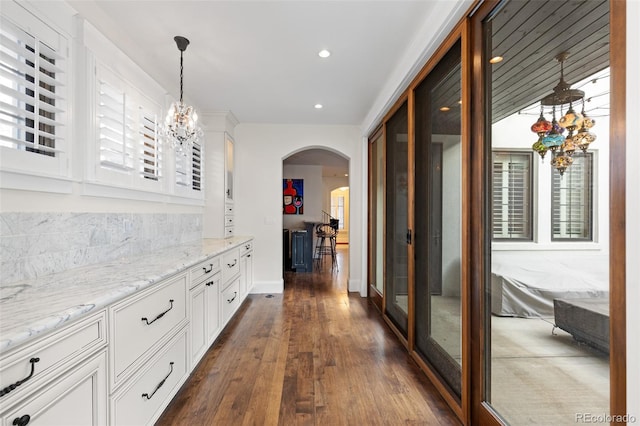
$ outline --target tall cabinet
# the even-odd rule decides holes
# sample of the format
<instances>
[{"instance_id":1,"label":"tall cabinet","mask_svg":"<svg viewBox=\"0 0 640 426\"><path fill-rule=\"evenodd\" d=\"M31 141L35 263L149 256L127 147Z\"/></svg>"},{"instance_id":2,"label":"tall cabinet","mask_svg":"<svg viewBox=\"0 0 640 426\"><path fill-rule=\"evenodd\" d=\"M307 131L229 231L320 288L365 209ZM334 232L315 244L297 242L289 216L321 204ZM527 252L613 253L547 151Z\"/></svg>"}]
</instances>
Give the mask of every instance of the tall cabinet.
<instances>
[{"instance_id":1,"label":"tall cabinet","mask_svg":"<svg viewBox=\"0 0 640 426\"><path fill-rule=\"evenodd\" d=\"M205 134L204 165L205 183L204 187L205 195L205 213L203 225L203 237L208 238L224 238L233 236L235 232L234 198L235 194L234 178L235 166L235 142L233 138L233 131L238 122L234 115L229 112L203 114L202 120Z\"/></svg>"}]
</instances>

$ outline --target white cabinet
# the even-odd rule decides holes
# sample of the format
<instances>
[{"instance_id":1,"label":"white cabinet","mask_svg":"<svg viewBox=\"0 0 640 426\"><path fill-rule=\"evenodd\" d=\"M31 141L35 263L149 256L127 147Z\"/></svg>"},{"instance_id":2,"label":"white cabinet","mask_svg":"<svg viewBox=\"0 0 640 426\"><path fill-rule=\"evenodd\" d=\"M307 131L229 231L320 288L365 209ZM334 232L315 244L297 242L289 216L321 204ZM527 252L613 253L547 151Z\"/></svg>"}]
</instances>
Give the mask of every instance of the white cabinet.
<instances>
[{"instance_id":1,"label":"white cabinet","mask_svg":"<svg viewBox=\"0 0 640 426\"><path fill-rule=\"evenodd\" d=\"M236 164L235 160L237 145L233 138L233 132L239 121L229 112L219 113L203 113L202 122L206 123L205 134L205 151L204 166L206 171L205 176L204 195L206 200L204 213L203 234L204 238L226 238L234 236L236 232L234 205L238 195L235 186Z\"/></svg>"},{"instance_id":2,"label":"white cabinet","mask_svg":"<svg viewBox=\"0 0 640 426\"><path fill-rule=\"evenodd\" d=\"M153 353L173 334L187 323L187 275L183 273L141 292L137 293L110 307L110 356L111 386L115 387L147 363L149 355Z\"/></svg>"},{"instance_id":3,"label":"white cabinet","mask_svg":"<svg viewBox=\"0 0 640 426\"><path fill-rule=\"evenodd\" d=\"M157 420L180 387L186 379L191 369L187 354L187 327L183 327L174 337L149 358L139 371L132 377L112 396L111 411L111 425L151 425Z\"/></svg>"},{"instance_id":4,"label":"white cabinet","mask_svg":"<svg viewBox=\"0 0 640 426\"><path fill-rule=\"evenodd\" d=\"M50 425L107 425L107 367L105 347L107 343L106 324L106 314L104 310L8 353L1 358L0 377L2 381L2 394L0 401L0 416L3 425L35 424Z\"/></svg>"},{"instance_id":5,"label":"white cabinet","mask_svg":"<svg viewBox=\"0 0 640 426\"><path fill-rule=\"evenodd\" d=\"M245 297L251 289L253 285L253 242L252 240L240 246L240 294L243 299Z\"/></svg>"},{"instance_id":6,"label":"white cabinet","mask_svg":"<svg viewBox=\"0 0 640 426\"><path fill-rule=\"evenodd\" d=\"M221 319L219 299L220 299L220 284L221 280L220 265L220 256L202 263L205 265L217 265L216 269L211 268L211 271L205 275L199 275L200 268L193 268L190 289L190 313L189 330L191 367L195 366L218 335L221 329ZM194 278L194 271L198 272Z\"/></svg>"},{"instance_id":7,"label":"white cabinet","mask_svg":"<svg viewBox=\"0 0 640 426\"><path fill-rule=\"evenodd\" d=\"M2 412L2 425L26 425L95 426L107 424L107 394L106 371L106 350L102 351L63 375L57 378L27 398Z\"/></svg>"}]
</instances>

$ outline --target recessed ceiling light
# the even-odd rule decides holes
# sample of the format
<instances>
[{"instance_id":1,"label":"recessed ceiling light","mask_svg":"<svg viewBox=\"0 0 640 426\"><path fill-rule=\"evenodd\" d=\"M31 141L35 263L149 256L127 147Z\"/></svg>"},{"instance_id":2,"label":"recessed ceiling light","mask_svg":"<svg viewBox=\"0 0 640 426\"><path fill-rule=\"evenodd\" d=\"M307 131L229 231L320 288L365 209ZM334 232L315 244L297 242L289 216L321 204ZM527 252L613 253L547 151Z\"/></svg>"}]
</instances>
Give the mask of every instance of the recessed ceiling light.
<instances>
[{"instance_id":1,"label":"recessed ceiling light","mask_svg":"<svg viewBox=\"0 0 640 426\"><path fill-rule=\"evenodd\" d=\"M489 61L490 63L495 64L500 62L503 61L504 58L501 56L493 56Z\"/></svg>"},{"instance_id":2,"label":"recessed ceiling light","mask_svg":"<svg viewBox=\"0 0 640 426\"><path fill-rule=\"evenodd\" d=\"M326 58L330 56L331 54L328 50L324 49L317 54L322 58Z\"/></svg>"},{"instance_id":3,"label":"recessed ceiling light","mask_svg":"<svg viewBox=\"0 0 640 426\"><path fill-rule=\"evenodd\" d=\"M322 109L323 107L323 105L321 104L315 104L314 107L316 109Z\"/></svg>"},{"instance_id":4,"label":"recessed ceiling light","mask_svg":"<svg viewBox=\"0 0 640 426\"><path fill-rule=\"evenodd\" d=\"M440 110L441 111L445 112L450 110L450 108L446 106L441 107L439 108Z\"/></svg>"}]
</instances>

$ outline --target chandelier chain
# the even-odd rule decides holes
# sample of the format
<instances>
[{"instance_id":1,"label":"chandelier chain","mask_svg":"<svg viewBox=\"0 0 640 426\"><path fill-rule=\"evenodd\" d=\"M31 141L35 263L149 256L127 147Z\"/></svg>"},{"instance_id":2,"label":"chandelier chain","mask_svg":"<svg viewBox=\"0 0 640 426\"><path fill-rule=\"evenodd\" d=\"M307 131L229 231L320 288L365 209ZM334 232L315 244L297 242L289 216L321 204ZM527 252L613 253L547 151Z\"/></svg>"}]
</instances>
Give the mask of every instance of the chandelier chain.
<instances>
[{"instance_id":1,"label":"chandelier chain","mask_svg":"<svg viewBox=\"0 0 640 426\"><path fill-rule=\"evenodd\" d=\"M183 101L183 51L181 51L180 60L180 102L182 105Z\"/></svg>"}]
</instances>

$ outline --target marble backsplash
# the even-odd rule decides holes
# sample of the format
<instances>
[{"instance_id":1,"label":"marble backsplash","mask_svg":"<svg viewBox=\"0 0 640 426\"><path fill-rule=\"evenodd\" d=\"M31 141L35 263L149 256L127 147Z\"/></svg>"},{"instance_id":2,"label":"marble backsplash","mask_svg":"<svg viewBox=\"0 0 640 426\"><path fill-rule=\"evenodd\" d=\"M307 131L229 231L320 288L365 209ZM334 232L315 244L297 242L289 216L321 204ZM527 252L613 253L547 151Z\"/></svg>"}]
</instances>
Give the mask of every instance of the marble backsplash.
<instances>
[{"instance_id":1,"label":"marble backsplash","mask_svg":"<svg viewBox=\"0 0 640 426\"><path fill-rule=\"evenodd\" d=\"M34 213L6 212L0 214L0 285L7 284L69 269L99 263L180 244L191 242L202 238L202 214L154 214L116 213Z\"/></svg>"}]
</instances>

